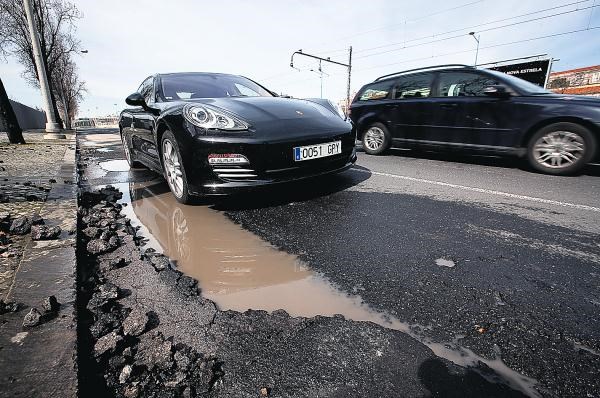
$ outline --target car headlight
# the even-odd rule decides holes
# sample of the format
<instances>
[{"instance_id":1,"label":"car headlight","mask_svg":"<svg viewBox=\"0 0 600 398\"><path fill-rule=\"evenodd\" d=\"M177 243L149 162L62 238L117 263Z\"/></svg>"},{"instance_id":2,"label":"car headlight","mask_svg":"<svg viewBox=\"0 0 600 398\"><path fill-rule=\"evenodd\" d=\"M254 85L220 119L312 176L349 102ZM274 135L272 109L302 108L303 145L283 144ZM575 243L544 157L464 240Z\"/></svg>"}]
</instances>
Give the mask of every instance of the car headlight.
<instances>
[{"instance_id":1,"label":"car headlight","mask_svg":"<svg viewBox=\"0 0 600 398\"><path fill-rule=\"evenodd\" d=\"M183 113L185 118L194 125L206 129L214 129L230 131L239 131L246 130L250 127L246 122L220 109L206 105L189 104L185 106Z\"/></svg>"}]
</instances>

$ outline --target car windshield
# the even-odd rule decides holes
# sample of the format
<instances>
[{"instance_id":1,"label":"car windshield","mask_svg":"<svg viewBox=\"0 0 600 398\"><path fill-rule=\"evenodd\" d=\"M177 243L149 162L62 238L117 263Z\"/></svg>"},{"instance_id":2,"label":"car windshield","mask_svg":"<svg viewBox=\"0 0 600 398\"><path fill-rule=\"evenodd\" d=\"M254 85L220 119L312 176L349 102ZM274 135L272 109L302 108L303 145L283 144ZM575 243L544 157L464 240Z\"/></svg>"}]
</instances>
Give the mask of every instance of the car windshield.
<instances>
[{"instance_id":1,"label":"car windshield","mask_svg":"<svg viewBox=\"0 0 600 398\"><path fill-rule=\"evenodd\" d=\"M551 94L551 92L537 85L527 81L508 74L497 71L491 70L486 71L490 73L500 77L503 79L508 81L511 85L515 87L519 90L531 95Z\"/></svg>"},{"instance_id":2,"label":"car windshield","mask_svg":"<svg viewBox=\"0 0 600 398\"><path fill-rule=\"evenodd\" d=\"M179 74L165 75L161 76L162 94L162 98L166 101L173 101L200 98L244 97L272 97L273 95L267 90L250 80L239 76L215 74L202 74Z\"/></svg>"}]
</instances>

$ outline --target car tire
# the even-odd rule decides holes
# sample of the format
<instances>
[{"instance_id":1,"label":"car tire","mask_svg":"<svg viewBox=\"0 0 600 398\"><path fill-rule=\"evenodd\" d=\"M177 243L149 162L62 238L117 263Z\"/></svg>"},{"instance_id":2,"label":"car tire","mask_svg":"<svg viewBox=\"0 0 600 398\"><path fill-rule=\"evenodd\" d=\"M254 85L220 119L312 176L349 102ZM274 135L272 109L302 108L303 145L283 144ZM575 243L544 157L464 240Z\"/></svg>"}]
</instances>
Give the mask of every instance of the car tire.
<instances>
[{"instance_id":1,"label":"car tire","mask_svg":"<svg viewBox=\"0 0 600 398\"><path fill-rule=\"evenodd\" d=\"M391 137L386 126L381 123L376 122L370 125L365 131L362 137L362 143L364 151L368 154L373 155L377 155L381 154L387 150L391 145Z\"/></svg>"},{"instance_id":2,"label":"car tire","mask_svg":"<svg viewBox=\"0 0 600 398\"><path fill-rule=\"evenodd\" d=\"M188 204L193 203L195 198L190 192L186 173L183 165L181 151L175 136L169 131L165 131L161 139L161 153L164 176L168 184L171 191L179 203Z\"/></svg>"},{"instance_id":3,"label":"car tire","mask_svg":"<svg viewBox=\"0 0 600 398\"><path fill-rule=\"evenodd\" d=\"M145 166L137 160L133 160L133 155L130 148L123 135L121 135L122 146L125 157L128 164L130 168L141 168Z\"/></svg>"},{"instance_id":4,"label":"car tire","mask_svg":"<svg viewBox=\"0 0 600 398\"><path fill-rule=\"evenodd\" d=\"M580 170L591 160L595 153L597 144L594 135L588 129L581 125L568 122L559 122L544 127L537 131L531 138L528 143L527 152L527 158L530 165L535 169L544 173L556 175L570 175L575 173Z\"/></svg>"}]
</instances>

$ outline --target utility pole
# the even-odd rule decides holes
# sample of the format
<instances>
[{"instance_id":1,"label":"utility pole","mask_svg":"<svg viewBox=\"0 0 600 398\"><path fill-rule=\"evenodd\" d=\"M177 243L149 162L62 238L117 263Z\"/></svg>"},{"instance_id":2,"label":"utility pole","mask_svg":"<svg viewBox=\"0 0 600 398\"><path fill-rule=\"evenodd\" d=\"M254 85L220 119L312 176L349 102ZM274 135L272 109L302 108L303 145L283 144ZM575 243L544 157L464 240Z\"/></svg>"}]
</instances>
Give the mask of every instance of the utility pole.
<instances>
[{"instance_id":1,"label":"utility pole","mask_svg":"<svg viewBox=\"0 0 600 398\"><path fill-rule=\"evenodd\" d=\"M331 60L330 57L324 58L315 55L304 53L301 49L293 53L291 57L290 64L290 68L299 69L294 67L294 57L296 54L319 60L320 62L323 61L345 67L348 69L347 92L346 121L348 118L348 113L350 102L350 94L351 72L352 52L352 48L350 45L349 52L349 60L347 65L343 63Z\"/></svg>"},{"instance_id":2,"label":"utility pole","mask_svg":"<svg viewBox=\"0 0 600 398\"><path fill-rule=\"evenodd\" d=\"M28 24L32 45L32 49L39 80L43 103L45 109L47 122L46 123L46 134L44 135L44 139L66 139L65 135L61 133L61 129L57 121L51 101L50 87L49 85L43 58L41 52L41 46L39 41L38 32L35 26L33 9L31 0L24 0L24 6Z\"/></svg>"},{"instance_id":3,"label":"utility pole","mask_svg":"<svg viewBox=\"0 0 600 398\"><path fill-rule=\"evenodd\" d=\"M346 115L346 120L348 119L349 113L351 89L351 75L352 55L352 46L350 46L349 49L348 73L347 88Z\"/></svg>"}]
</instances>

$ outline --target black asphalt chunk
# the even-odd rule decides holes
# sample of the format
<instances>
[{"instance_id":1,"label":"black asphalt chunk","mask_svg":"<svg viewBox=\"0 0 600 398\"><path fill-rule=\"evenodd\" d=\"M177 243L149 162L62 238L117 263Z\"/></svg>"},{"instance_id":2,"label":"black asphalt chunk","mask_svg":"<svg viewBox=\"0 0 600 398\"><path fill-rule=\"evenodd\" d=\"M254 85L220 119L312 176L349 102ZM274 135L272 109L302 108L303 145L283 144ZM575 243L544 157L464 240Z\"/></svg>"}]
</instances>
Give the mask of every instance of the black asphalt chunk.
<instances>
[{"instance_id":1,"label":"black asphalt chunk","mask_svg":"<svg viewBox=\"0 0 600 398\"><path fill-rule=\"evenodd\" d=\"M32 225L31 220L26 216L19 216L13 220L9 230L10 233L18 235L24 235L30 232Z\"/></svg>"}]
</instances>

